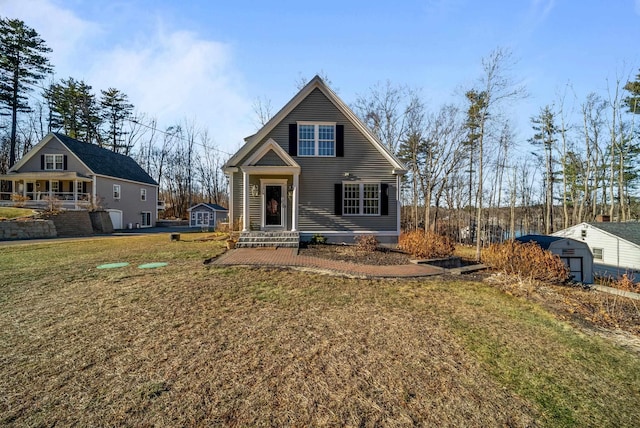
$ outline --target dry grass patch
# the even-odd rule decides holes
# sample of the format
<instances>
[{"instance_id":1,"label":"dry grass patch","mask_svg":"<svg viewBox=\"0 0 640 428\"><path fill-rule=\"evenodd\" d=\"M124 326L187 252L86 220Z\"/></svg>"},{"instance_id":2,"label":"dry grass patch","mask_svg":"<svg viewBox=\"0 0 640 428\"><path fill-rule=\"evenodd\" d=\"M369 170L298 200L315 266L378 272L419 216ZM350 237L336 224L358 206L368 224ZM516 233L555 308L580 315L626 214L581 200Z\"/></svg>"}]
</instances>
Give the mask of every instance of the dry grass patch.
<instances>
[{"instance_id":1,"label":"dry grass patch","mask_svg":"<svg viewBox=\"0 0 640 428\"><path fill-rule=\"evenodd\" d=\"M52 425L199 426L222 425L247 426L401 426L405 425L448 426L632 426L640 417L640 365L638 357L597 338L584 337L539 307L475 282L358 280L279 270L205 267L201 261L221 251L222 242L171 242L165 236L1 248L0 269L15 268L15 277L1 285L0 318L0 424L12 426ZM111 261L130 261L132 267L100 272L94 266ZM135 262L168 261L168 267L147 271L134 268ZM28 265L33 267L35 280L29 280Z\"/></svg>"}]
</instances>

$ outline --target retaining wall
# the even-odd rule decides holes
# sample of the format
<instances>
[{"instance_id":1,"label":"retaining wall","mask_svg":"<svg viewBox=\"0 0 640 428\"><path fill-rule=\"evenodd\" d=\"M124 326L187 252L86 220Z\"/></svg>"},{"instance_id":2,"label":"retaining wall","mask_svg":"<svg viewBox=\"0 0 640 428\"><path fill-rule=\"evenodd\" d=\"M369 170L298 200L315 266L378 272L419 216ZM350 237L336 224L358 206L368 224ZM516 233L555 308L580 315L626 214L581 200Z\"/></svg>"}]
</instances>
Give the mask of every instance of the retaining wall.
<instances>
[{"instance_id":1,"label":"retaining wall","mask_svg":"<svg viewBox=\"0 0 640 428\"><path fill-rule=\"evenodd\" d=\"M0 221L0 240L25 239L31 239L54 238L57 236L57 231L54 222L51 220L26 220L22 221Z\"/></svg>"},{"instance_id":2,"label":"retaining wall","mask_svg":"<svg viewBox=\"0 0 640 428\"><path fill-rule=\"evenodd\" d=\"M63 211L49 216L46 218L54 222L58 237L92 236L93 232L93 228L88 211Z\"/></svg>"}]
</instances>

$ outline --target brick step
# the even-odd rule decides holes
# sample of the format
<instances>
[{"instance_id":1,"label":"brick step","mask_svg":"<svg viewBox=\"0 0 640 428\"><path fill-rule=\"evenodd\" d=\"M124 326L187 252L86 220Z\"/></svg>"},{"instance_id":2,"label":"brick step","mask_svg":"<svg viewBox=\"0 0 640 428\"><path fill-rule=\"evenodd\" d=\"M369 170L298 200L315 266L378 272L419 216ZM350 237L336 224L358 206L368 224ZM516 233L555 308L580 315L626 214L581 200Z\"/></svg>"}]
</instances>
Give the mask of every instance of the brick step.
<instances>
[{"instance_id":1,"label":"brick step","mask_svg":"<svg viewBox=\"0 0 640 428\"><path fill-rule=\"evenodd\" d=\"M299 232L277 231L254 231L252 232L242 232L236 245L236 247L244 248L253 247L282 247L299 248Z\"/></svg>"}]
</instances>

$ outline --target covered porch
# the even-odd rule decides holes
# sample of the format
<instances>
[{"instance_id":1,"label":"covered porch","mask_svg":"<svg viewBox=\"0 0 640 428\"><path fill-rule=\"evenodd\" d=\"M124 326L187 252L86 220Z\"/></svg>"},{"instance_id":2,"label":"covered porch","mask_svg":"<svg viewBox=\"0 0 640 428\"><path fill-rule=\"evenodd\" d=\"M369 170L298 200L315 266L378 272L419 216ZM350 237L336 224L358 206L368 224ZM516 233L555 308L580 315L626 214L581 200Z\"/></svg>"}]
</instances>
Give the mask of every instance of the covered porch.
<instances>
[{"instance_id":1,"label":"covered porch","mask_svg":"<svg viewBox=\"0 0 640 428\"><path fill-rule=\"evenodd\" d=\"M63 171L65 172L37 172L11 173L0 176L0 206L21 206L31 208L46 208L54 204L58 207L66 209L85 209L90 207L93 199L92 195L95 187L92 178L73 172Z\"/></svg>"}]
</instances>

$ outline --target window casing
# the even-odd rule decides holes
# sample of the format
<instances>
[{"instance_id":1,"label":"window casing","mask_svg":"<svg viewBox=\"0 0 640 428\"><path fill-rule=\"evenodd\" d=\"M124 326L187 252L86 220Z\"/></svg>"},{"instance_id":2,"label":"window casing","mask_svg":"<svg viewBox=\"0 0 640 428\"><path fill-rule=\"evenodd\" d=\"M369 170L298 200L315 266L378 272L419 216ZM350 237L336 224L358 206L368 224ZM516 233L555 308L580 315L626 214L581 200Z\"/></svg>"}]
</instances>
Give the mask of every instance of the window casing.
<instances>
[{"instance_id":1,"label":"window casing","mask_svg":"<svg viewBox=\"0 0 640 428\"><path fill-rule=\"evenodd\" d=\"M58 193L60 190L59 185L59 181L51 181L50 184L50 188L52 193Z\"/></svg>"},{"instance_id":2,"label":"window casing","mask_svg":"<svg viewBox=\"0 0 640 428\"><path fill-rule=\"evenodd\" d=\"M60 154L45 154L44 169L47 170L64 170L64 155Z\"/></svg>"},{"instance_id":3,"label":"window casing","mask_svg":"<svg viewBox=\"0 0 640 428\"><path fill-rule=\"evenodd\" d=\"M358 183L348 182L343 184L343 199L342 203L343 209L343 215L352 215L375 216L380 215L381 195L380 183Z\"/></svg>"},{"instance_id":4,"label":"window casing","mask_svg":"<svg viewBox=\"0 0 640 428\"><path fill-rule=\"evenodd\" d=\"M152 225L151 222L151 212L150 212L145 211L141 212L141 226L143 227L147 227Z\"/></svg>"},{"instance_id":5,"label":"window casing","mask_svg":"<svg viewBox=\"0 0 640 428\"><path fill-rule=\"evenodd\" d=\"M603 260L603 248L593 248L593 250L592 251L594 260Z\"/></svg>"},{"instance_id":6,"label":"window casing","mask_svg":"<svg viewBox=\"0 0 640 428\"><path fill-rule=\"evenodd\" d=\"M147 199L147 194L146 189L142 188L140 190L140 200L142 201L146 201Z\"/></svg>"},{"instance_id":7,"label":"window casing","mask_svg":"<svg viewBox=\"0 0 640 428\"><path fill-rule=\"evenodd\" d=\"M120 199L121 197L121 186L116 184L114 184L113 187L113 199Z\"/></svg>"},{"instance_id":8,"label":"window casing","mask_svg":"<svg viewBox=\"0 0 640 428\"><path fill-rule=\"evenodd\" d=\"M298 122L298 156L335 157L336 153L336 127L335 123L324 123Z\"/></svg>"}]
</instances>

